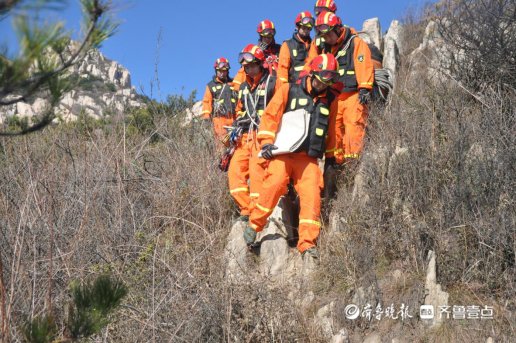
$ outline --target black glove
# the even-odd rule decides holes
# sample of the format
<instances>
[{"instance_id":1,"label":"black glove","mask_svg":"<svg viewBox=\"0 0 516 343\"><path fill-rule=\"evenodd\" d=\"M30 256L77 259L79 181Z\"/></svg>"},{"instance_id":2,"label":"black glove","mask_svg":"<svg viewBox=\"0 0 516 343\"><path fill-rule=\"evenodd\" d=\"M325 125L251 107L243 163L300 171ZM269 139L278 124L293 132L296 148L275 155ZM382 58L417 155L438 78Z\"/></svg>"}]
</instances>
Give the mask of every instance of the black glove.
<instances>
[{"instance_id":1,"label":"black glove","mask_svg":"<svg viewBox=\"0 0 516 343\"><path fill-rule=\"evenodd\" d=\"M370 102L371 98L371 94L370 90L362 88L360 89L359 90L359 103L363 105L367 105Z\"/></svg>"},{"instance_id":2,"label":"black glove","mask_svg":"<svg viewBox=\"0 0 516 343\"><path fill-rule=\"evenodd\" d=\"M266 144L262 147L261 154L264 159L265 159L269 160L273 158L272 150L274 150L278 149L278 147L272 144Z\"/></svg>"}]
</instances>

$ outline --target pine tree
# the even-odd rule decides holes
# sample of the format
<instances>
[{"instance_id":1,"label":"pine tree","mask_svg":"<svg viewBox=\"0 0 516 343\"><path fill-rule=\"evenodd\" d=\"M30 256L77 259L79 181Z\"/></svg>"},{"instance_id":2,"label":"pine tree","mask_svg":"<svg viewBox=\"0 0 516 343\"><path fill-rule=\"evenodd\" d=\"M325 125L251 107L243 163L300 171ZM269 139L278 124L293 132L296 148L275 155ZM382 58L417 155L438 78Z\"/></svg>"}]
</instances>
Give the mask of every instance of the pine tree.
<instances>
[{"instance_id":1,"label":"pine tree","mask_svg":"<svg viewBox=\"0 0 516 343\"><path fill-rule=\"evenodd\" d=\"M45 10L55 10L62 9L63 0L0 0L0 20L13 19L14 29L18 38L20 51L17 57L10 58L6 57L6 51L0 51L0 107L16 104L21 101L29 102L36 97L42 97L48 100L48 106L31 124L17 130L0 130L0 136L22 135L39 130L50 124L56 116L55 109L63 95L74 87L67 73L67 69L81 61L90 50L99 47L101 43L115 32L117 25L108 15L111 9L111 0L81 0L83 19L83 36L77 44L71 44L70 33L64 29L62 22L49 23L43 23L33 14Z\"/></svg>"}]
</instances>

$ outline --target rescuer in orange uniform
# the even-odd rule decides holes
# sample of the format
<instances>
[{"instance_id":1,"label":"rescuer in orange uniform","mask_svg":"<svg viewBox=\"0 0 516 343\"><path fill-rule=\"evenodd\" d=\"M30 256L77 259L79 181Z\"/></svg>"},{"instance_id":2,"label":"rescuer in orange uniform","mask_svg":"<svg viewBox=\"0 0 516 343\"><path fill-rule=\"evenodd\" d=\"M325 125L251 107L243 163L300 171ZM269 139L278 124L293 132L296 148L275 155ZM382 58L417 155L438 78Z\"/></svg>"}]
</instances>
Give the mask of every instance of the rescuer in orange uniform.
<instances>
[{"instance_id":1,"label":"rescuer in orange uniform","mask_svg":"<svg viewBox=\"0 0 516 343\"><path fill-rule=\"evenodd\" d=\"M202 111L203 119L212 121L216 140L220 143L227 132L223 126L231 126L235 118L236 94L233 90L232 80L229 76L229 72L230 66L229 62L226 58L222 57L216 60L214 64L215 75L211 81L207 84L203 100L203 109Z\"/></svg>"},{"instance_id":2,"label":"rescuer in orange uniform","mask_svg":"<svg viewBox=\"0 0 516 343\"><path fill-rule=\"evenodd\" d=\"M290 177L300 198L299 233L298 250L305 256L307 251L312 258L318 258L316 243L320 230L320 192L323 186L323 177L317 159L325 156L331 159L337 143L335 132L338 104L336 96L329 87L338 79L338 63L332 54L324 54L314 58L310 66L310 73L295 84L283 84L264 112L257 137L260 145L263 158L270 160L261 189L260 195L251 214L250 225L244 232L244 238L248 246L255 244L256 232L262 231L273 209L276 205L281 195L285 193ZM305 108L310 114L310 119L308 136L296 152L280 155L274 155L273 151L278 148L273 144L284 113Z\"/></svg>"},{"instance_id":3,"label":"rescuer in orange uniform","mask_svg":"<svg viewBox=\"0 0 516 343\"><path fill-rule=\"evenodd\" d=\"M276 31L275 26L273 22L267 19L265 19L258 24L257 28L257 32L259 36L258 43L257 45L261 48L265 56L264 68L268 69L270 75L276 76L277 71L278 67L278 58L280 49L280 45L275 42L275 37ZM237 73L234 79L235 89L236 91L240 86L245 80L245 74L242 67Z\"/></svg>"},{"instance_id":4,"label":"rescuer in orange uniform","mask_svg":"<svg viewBox=\"0 0 516 343\"><path fill-rule=\"evenodd\" d=\"M311 41L310 33L315 23L315 21L310 12L306 11L298 14L295 20L296 29L291 39L284 41L279 52L279 62L277 74L279 79L283 82L295 82L299 77L300 72L302 71L308 57L308 52L310 47Z\"/></svg>"},{"instance_id":5,"label":"rescuer in orange uniform","mask_svg":"<svg viewBox=\"0 0 516 343\"><path fill-rule=\"evenodd\" d=\"M343 154L336 151L337 162L342 162L346 159L350 160L357 159L362 149L368 113L367 105L370 100L374 79L374 68L371 56L371 52L366 42L356 35L354 29L342 25L340 19L333 12L323 12L316 18L316 31L318 36L325 40L321 49L312 45L308 57L309 61L321 52L333 54L339 63L339 81L344 86L338 99L339 107L338 117L342 117L344 128L337 128L342 134Z\"/></svg>"},{"instance_id":6,"label":"rescuer in orange uniform","mask_svg":"<svg viewBox=\"0 0 516 343\"><path fill-rule=\"evenodd\" d=\"M264 173L264 160L257 157L259 150L256 134L263 111L272 98L279 85L276 81L276 77L269 74L268 70L263 65L265 61L265 53L257 46L249 43L239 55L239 60L245 71L246 79L240 87L236 109L237 117L233 128L242 132L235 143L237 146L229 165L228 174L230 193L240 208L241 220L247 221L253 206L252 201L258 197L260 188Z\"/></svg>"}]
</instances>

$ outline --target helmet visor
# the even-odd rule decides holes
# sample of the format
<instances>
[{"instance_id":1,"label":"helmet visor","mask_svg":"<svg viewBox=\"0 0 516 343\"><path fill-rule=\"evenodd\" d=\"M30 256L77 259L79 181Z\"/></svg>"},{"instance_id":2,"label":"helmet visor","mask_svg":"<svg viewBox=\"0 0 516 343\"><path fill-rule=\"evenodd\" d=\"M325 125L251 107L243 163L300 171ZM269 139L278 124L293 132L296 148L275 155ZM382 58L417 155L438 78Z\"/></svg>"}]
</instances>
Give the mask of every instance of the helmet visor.
<instances>
[{"instance_id":1,"label":"helmet visor","mask_svg":"<svg viewBox=\"0 0 516 343\"><path fill-rule=\"evenodd\" d=\"M254 55L252 53L248 52L241 52L238 57L238 60L240 64L246 64L254 62L256 59Z\"/></svg>"},{"instance_id":2,"label":"helmet visor","mask_svg":"<svg viewBox=\"0 0 516 343\"><path fill-rule=\"evenodd\" d=\"M263 30L259 33L261 35L259 36L266 37L270 37L275 35L275 29L268 28Z\"/></svg>"},{"instance_id":3,"label":"helmet visor","mask_svg":"<svg viewBox=\"0 0 516 343\"><path fill-rule=\"evenodd\" d=\"M216 65L215 69L218 70L229 70L229 64L226 62L220 62Z\"/></svg>"},{"instance_id":4,"label":"helmet visor","mask_svg":"<svg viewBox=\"0 0 516 343\"><path fill-rule=\"evenodd\" d=\"M298 24L298 25L308 27L311 29L314 26L315 22L314 18L310 17L305 17L301 19L301 20Z\"/></svg>"},{"instance_id":5,"label":"helmet visor","mask_svg":"<svg viewBox=\"0 0 516 343\"><path fill-rule=\"evenodd\" d=\"M330 32L334 27L331 26L327 24L322 24L317 26L316 25L316 30L318 35L324 35Z\"/></svg>"},{"instance_id":6,"label":"helmet visor","mask_svg":"<svg viewBox=\"0 0 516 343\"><path fill-rule=\"evenodd\" d=\"M314 72L315 77L316 76L318 80L328 85L331 85L338 81L339 76L338 72L333 71L329 70L324 70L322 71Z\"/></svg>"}]
</instances>

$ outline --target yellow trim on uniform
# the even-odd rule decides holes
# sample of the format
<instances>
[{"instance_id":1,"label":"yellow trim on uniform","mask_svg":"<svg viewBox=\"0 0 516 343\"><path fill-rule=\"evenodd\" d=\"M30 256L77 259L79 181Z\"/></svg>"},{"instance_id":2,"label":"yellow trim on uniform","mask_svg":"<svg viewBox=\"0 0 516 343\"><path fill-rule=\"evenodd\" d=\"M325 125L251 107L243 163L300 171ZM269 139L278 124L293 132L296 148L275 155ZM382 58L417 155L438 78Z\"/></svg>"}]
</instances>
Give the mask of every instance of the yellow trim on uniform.
<instances>
[{"instance_id":1,"label":"yellow trim on uniform","mask_svg":"<svg viewBox=\"0 0 516 343\"><path fill-rule=\"evenodd\" d=\"M261 204L256 203L256 207L262 211L268 213L272 212L272 209L270 209L260 205Z\"/></svg>"},{"instance_id":2,"label":"yellow trim on uniform","mask_svg":"<svg viewBox=\"0 0 516 343\"><path fill-rule=\"evenodd\" d=\"M295 69L293 70L298 71L302 71L304 69L304 65L301 65L293 68Z\"/></svg>"},{"instance_id":3,"label":"yellow trim on uniform","mask_svg":"<svg viewBox=\"0 0 516 343\"><path fill-rule=\"evenodd\" d=\"M329 115L329 109L325 107L320 107L320 110L321 114L326 115L326 116Z\"/></svg>"},{"instance_id":4,"label":"yellow trim on uniform","mask_svg":"<svg viewBox=\"0 0 516 343\"><path fill-rule=\"evenodd\" d=\"M286 78L280 77L280 81L281 80L284 82L288 82L288 80Z\"/></svg>"},{"instance_id":5,"label":"yellow trim on uniform","mask_svg":"<svg viewBox=\"0 0 516 343\"><path fill-rule=\"evenodd\" d=\"M262 135L274 137L277 135L273 132L264 130L262 130L258 132L257 136L262 136Z\"/></svg>"},{"instance_id":6,"label":"yellow trim on uniform","mask_svg":"<svg viewBox=\"0 0 516 343\"><path fill-rule=\"evenodd\" d=\"M300 219L299 222L299 224L310 224L315 225L319 227L321 226L321 223L319 221L307 219Z\"/></svg>"},{"instance_id":7,"label":"yellow trim on uniform","mask_svg":"<svg viewBox=\"0 0 516 343\"><path fill-rule=\"evenodd\" d=\"M372 86L373 84L373 82L363 82L359 84L362 85L368 85Z\"/></svg>"},{"instance_id":8,"label":"yellow trim on uniform","mask_svg":"<svg viewBox=\"0 0 516 343\"><path fill-rule=\"evenodd\" d=\"M237 188L230 190L230 194L231 194L242 192L247 191L250 189L247 187L240 187L242 188Z\"/></svg>"},{"instance_id":9,"label":"yellow trim on uniform","mask_svg":"<svg viewBox=\"0 0 516 343\"><path fill-rule=\"evenodd\" d=\"M207 110L204 110L204 112L203 110L201 114L210 114L211 112Z\"/></svg>"},{"instance_id":10,"label":"yellow trim on uniform","mask_svg":"<svg viewBox=\"0 0 516 343\"><path fill-rule=\"evenodd\" d=\"M259 193L250 193L250 197L253 198L258 198L259 197Z\"/></svg>"},{"instance_id":11,"label":"yellow trim on uniform","mask_svg":"<svg viewBox=\"0 0 516 343\"><path fill-rule=\"evenodd\" d=\"M344 158L358 158L359 156L359 154L357 153L353 153L355 154L344 154Z\"/></svg>"}]
</instances>

